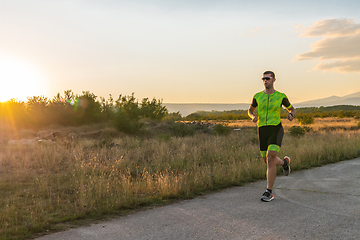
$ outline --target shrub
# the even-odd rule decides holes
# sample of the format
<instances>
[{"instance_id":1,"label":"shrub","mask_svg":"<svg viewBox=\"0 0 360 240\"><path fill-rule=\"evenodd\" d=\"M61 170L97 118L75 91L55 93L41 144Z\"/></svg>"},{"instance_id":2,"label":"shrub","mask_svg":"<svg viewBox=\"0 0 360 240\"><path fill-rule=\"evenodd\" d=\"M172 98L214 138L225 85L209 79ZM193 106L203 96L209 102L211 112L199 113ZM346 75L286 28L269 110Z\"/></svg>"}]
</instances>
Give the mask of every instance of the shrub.
<instances>
[{"instance_id":1,"label":"shrub","mask_svg":"<svg viewBox=\"0 0 360 240\"><path fill-rule=\"evenodd\" d=\"M139 121L138 119L133 119L129 116L130 115L123 110L124 109L118 108L113 119L113 123L115 128L120 131L125 133L132 134L136 133L140 128L142 125Z\"/></svg>"},{"instance_id":2,"label":"shrub","mask_svg":"<svg viewBox=\"0 0 360 240\"><path fill-rule=\"evenodd\" d=\"M309 132L313 129L307 126L305 126L302 128L306 131L304 132Z\"/></svg>"},{"instance_id":3,"label":"shrub","mask_svg":"<svg viewBox=\"0 0 360 240\"><path fill-rule=\"evenodd\" d=\"M78 117L80 123L83 124L87 124L91 123L98 122L101 120L101 104L97 101L96 100L97 96L95 94L91 93L88 91L82 91L83 94L76 98L75 109L77 112L77 119Z\"/></svg>"},{"instance_id":4,"label":"shrub","mask_svg":"<svg viewBox=\"0 0 360 240\"><path fill-rule=\"evenodd\" d=\"M308 114L300 114L296 117L298 120L300 125L309 125L314 123L314 117L312 115Z\"/></svg>"},{"instance_id":5,"label":"shrub","mask_svg":"<svg viewBox=\"0 0 360 240\"><path fill-rule=\"evenodd\" d=\"M140 109L142 117L151 119L152 120L162 120L166 115L168 111L166 107L162 105L162 100L157 100L154 98L150 101L148 98L144 98L141 103L141 107Z\"/></svg>"},{"instance_id":6,"label":"shrub","mask_svg":"<svg viewBox=\"0 0 360 240\"><path fill-rule=\"evenodd\" d=\"M127 133L132 134L138 131L144 124L139 121L146 119L153 120L160 120L164 118L168 111L167 111L166 107L162 106L162 101L154 99L149 102L148 98L144 98L140 105L133 92L132 95L126 96L119 95L119 98L115 102L115 110L116 112L113 121L114 125L119 131Z\"/></svg>"},{"instance_id":7,"label":"shrub","mask_svg":"<svg viewBox=\"0 0 360 240\"><path fill-rule=\"evenodd\" d=\"M305 134L306 130L300 126L294 126L290 128L290 135L295 137L297 136L301 136Z\"/></svg>"},{"instance_id":8,"label":"shrub","mask_svg":"<svg viewBox=\"0 0 360 240\"><path fill-rule=\"evenodd\" d=\"M232 129L228 127L221 124L218 124L214 126L214 133L217 135L226 135L230 134L231 130Z\"/></svg>"},{"instance_id":9,"label":"shrub","mask_svg":"<svg viewBox=\"0 0 360 240\"><path fill-rule=\"evenodd\" d=\"M165 120L168 121L172 122L182 120L182 117L179 111L178 112L168 113L165 115Z\"/></svg>"},{"instance_id":10,"label":"shrub","mask_svg":"<svg viewBox=\"0 0 360 240\"><path fill-rule=\"evenodd\" d=\"M140 119L141 113L141 112L138 101L137 100L134 95L134 93L131 94L133 95L125 96L119 95L118 99L115 101L117 110L118 109L120 109L132 120L137 121Z\"/></svg>"},{"instance_id":11,"label":"shrub","mask_svg":"<svg viewBox=\"0 0 360 240\"><path fill-rule=\"evenodd\" d=\"M183 123L174 123L170 125L169 128L171 130L172 134L178 137L193 136L195 133L195 127L191 125L187 125Z\"/></svg>"},{"instance_id":12,"label":"shrub","mask_svg":"<svg viewBox=\"0 0 360 240\"><path fill-rule=\"evenodd\" d=\"M341 110L337 113L337 117L339 118L352 117L353 117L357 114L356 113L352 111L346 110Z\"/></svg>"}]
</instances>

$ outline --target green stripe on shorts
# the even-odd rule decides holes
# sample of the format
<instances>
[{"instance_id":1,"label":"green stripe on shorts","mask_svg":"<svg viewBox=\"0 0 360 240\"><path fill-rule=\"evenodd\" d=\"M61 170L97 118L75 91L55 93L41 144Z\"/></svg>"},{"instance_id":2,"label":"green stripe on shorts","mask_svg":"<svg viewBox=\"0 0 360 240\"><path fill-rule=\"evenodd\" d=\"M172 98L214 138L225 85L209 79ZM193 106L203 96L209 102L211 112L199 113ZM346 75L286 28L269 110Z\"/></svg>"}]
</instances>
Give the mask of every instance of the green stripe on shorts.
<instances>
[{"instance_id":1,"label":"green stripe on shorts","mask_svg":"<svg viewBox=\"0 0 360 240\"><path fill-rule=\"evenodd\" d=\"M261 155L261 157L266 157L267 153L267 151L260 151Z\"/></svg>"},{"instance_id":2,"label":"green stripe on shorts","mask_svg":"<svg viewBox=\"0 0 360 240\"><path fill-rule=\"evenodd\" d=\"M279 152L280 151L280 147L278 145L272 144L268 146L268 151L274 151Z\"/></svg>"}]
</instances>

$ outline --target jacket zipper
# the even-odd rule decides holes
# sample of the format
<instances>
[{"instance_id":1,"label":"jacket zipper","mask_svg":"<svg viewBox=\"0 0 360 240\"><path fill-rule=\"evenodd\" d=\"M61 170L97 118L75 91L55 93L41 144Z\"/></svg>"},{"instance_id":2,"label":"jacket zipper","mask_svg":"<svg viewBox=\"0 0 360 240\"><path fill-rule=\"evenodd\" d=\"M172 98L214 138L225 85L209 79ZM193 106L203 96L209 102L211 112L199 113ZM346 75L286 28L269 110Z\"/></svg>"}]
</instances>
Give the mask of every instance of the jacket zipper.
<instances>
[{"instance_id":1,"label":"jacket zipper","mask_svg":"<svg viewBox=\"0 0 360 240\"><path fill-rule=\"evenodd\" d=\"M269 106L269 99L270 95L268 95L267 107L266 118L266 126L267 124L268 111L269 109L268 110Z\"/></svg>"}]
</instances>

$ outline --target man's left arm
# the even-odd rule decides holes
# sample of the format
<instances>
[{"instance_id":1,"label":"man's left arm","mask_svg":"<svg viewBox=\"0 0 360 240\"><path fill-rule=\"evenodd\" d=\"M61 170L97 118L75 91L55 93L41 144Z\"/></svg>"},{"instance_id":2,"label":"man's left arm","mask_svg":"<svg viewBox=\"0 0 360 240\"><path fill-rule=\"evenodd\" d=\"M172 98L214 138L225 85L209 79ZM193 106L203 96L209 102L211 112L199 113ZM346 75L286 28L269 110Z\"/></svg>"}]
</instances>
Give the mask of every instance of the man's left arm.
<instances>
[{"instance_id":1,"label":"man's left arm","mask_svg":"<svg viewBox=\"0 0 360 240\"><path fill-rule=\"evenodd\" d=\"M289 113L287 116L287 118L290 122L291 121L294 119L296 112L295 108L291 105L287 97L284 97L282 103L286 108Z\"/></svg>"},{"instance_id":2,"label":"man's left arm","mask_svg":"<svg viewBox=\"0 0 360 240\"><path fill-rule=\"evenodd\" d=\"M287 116L288 120L291 121L294 119L296 112L295 108L292 106L290 108L286 108L289 112L289 114Z\"/></svg>"}]
</instances>

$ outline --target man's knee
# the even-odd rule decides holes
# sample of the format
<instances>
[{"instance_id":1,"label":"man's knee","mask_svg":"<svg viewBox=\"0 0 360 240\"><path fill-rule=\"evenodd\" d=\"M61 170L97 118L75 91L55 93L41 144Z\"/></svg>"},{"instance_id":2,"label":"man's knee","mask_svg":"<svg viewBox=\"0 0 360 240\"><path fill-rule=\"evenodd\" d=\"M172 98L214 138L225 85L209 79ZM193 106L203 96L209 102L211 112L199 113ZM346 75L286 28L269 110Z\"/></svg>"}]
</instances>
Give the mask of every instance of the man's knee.
<instances>
[{"instance_id":1,"label":"man's knee","mask_svg":"<svg viewBox=\"0 0 360 240\"><path fill-rule=\"evenodd\" d=\"M277 159L278 152L274 151L268 151L267 154L267 158L269 162L271 162L275 161L276 157Z\"/></svg>"}]
</instances>

